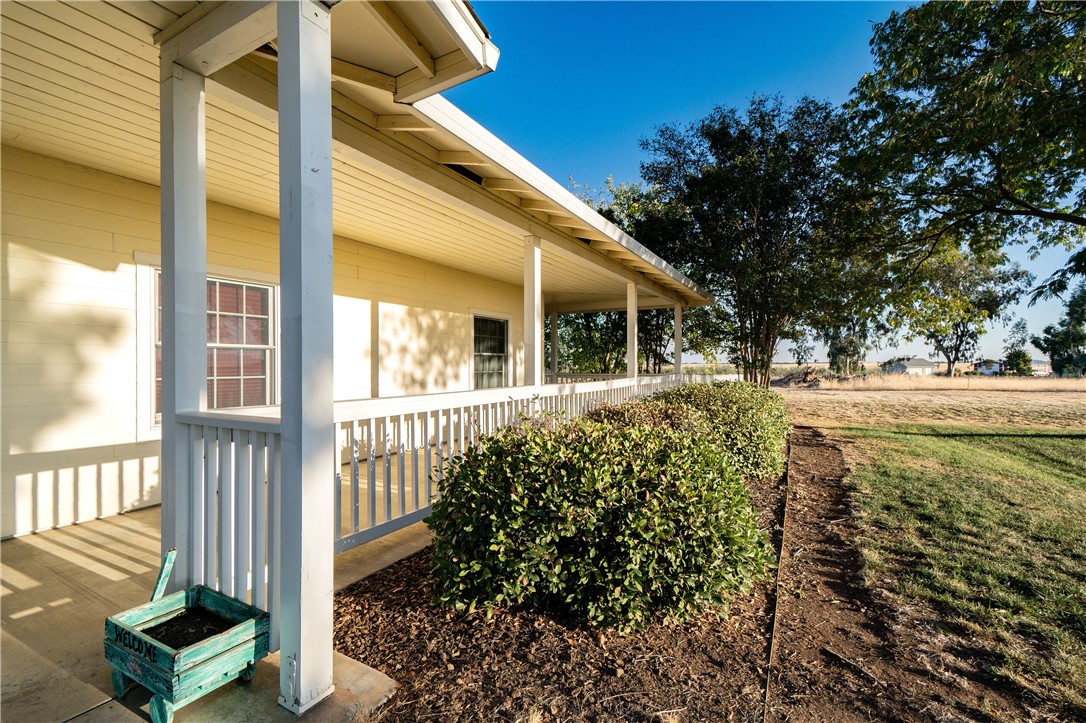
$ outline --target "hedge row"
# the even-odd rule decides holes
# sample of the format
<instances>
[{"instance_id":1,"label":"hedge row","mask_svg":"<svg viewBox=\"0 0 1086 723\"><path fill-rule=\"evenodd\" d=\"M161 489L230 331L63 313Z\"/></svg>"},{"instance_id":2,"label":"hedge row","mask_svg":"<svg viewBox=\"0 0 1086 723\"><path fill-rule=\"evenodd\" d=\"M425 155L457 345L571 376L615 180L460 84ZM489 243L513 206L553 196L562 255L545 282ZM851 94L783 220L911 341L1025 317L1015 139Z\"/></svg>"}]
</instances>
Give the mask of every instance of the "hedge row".
<instances>
[{"instance_id":1,"label":"hedge row","mask_svg":"<svg viewBox=\"0 0 1086 723\"><path fill-rule=\"evenodd\" d=\"M776 392L752 384L736 382L715 382L710 384L685 385L660 392L651 398L651 402L679 406L701 414L707 419L709 433L730 458L734 467L747 479L761 479L782 474L785 462L783 451L790 428L782 398Z\"/></svg>"},{"instance_id":2,"label":"hedge row","mask_svg":"<svg viewBox=\"0 0 1086 723\"><path fill-rule=\"evenodd\" d=\"M757 529L756 516L733 453L724 448L713 411L700 410L692 398L676 404L659 398L599 410L589 418L528 420L482 439L461 455L445 461L439 496L427 521L434 533L434 565L440 602L459 610L490 609L496 606L525 605L562 612L593 625L633 630L658 620L679 621L721 604L766 575L773 561L765 534ZM712 410L749 408L735 400L746 392L712 386L705 394Z\"/></svg>"}]
</instances>

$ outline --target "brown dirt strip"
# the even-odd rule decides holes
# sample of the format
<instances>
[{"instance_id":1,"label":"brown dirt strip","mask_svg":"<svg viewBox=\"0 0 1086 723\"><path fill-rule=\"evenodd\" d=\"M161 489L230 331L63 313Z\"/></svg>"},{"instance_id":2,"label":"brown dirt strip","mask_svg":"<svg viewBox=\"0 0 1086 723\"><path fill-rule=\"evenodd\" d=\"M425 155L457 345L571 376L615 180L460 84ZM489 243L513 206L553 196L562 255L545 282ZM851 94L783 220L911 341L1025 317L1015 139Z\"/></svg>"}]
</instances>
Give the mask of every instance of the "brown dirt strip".
<instances>
[{"instance_id":1,"label":"brown dirt strip","mask_svg":"<svg viewBox=\"0 0 1086 723\"><path fill-rule=\"evenodd\" d=\"M778 572L779 608L775 622L777 659L771 673L766 721L799 720L803 721L1028 720L1031 712L1002 690L996 680L987 673L983 659L948 654L959 649L961 641L935 636L915 625L887 594L869 587L862 574L863 562L854 540L856 533L845 459L839 442L812 428L797 428L790 441L788 519L784 551Z\"/></svg>"}]
</instances>

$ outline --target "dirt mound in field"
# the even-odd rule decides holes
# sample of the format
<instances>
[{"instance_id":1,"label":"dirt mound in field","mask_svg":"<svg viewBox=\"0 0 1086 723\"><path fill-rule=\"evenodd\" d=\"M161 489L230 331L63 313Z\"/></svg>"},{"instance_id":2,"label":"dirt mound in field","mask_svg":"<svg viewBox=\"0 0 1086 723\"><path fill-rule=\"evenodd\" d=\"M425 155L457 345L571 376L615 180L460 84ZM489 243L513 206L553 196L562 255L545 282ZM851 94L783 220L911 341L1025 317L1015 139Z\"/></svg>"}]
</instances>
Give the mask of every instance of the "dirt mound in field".
<instances>
[{"instance_id":1,"label":"dirt mound in field","mask_svg":"<svg viewBox=\"0 0 1086 723\"><path fill-rule=\"evenodd\" d=\"M817 388L820 384L821 380L820 373L825 377L828 373L823 370L817 370L809 366L804 368L795 370L781 377L771 380L770 384L774 387L803 388ZM836 375L829 374L832 378Z\"/></svg>"}]
</instances>

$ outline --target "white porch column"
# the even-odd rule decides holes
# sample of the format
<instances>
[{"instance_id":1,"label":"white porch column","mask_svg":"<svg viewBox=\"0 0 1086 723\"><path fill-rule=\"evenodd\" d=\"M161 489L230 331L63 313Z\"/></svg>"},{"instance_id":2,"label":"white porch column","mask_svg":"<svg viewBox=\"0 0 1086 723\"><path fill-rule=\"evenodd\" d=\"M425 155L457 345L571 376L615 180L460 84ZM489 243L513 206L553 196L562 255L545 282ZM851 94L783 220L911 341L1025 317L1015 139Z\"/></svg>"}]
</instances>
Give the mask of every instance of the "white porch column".
<instances>
[{"instance_id":1,"label":"white porch column","mask_svg":"<svg viewBox=\"0 0 1086 723\"><path fill-rule=\"evenodd\" d=\"M674 308L674 361L673 370L674 374L682 374L682 351L683 347L682 340L682 330L683 308L681 304L676 304Z\"/></svg>"},{"instance_id":2,"label":"white porch column","mask_svg":"<svg viewBox=\"0 0 1086 723\"><path fill-rule=\"evenodd\" d=\"M529 235L524 238L524 347L525 363L524 384L528 386L537 386L543 384L542 348L543 332L543 313L541 279L541 240L538 236Z\"/></svg>"},{"instance_id":3,"label":"white porch column","mask_svg":"<svg viewBox=\"0 0 1086 723\"><path fill-rule=\"evenodd\" d=\"M162 472L161 542L163 551L176 546L178 555L169 590L180 589L204 581L203 560L193 559L190 547L192 539L190 454L187 447L187 435L178 435L175 415L178 411L203 410L206 405L206 210L204 77L167 60L162 63L160 98L162 310L163 363L161 468Z\"/></svg>"},{"instance_id":4,"label":"white porch column","mask_svg":"<svg viewBox=\"0 0 1086 723\"><path fill-rule=\"evenodd\" d=\"M552 311L549 317L550 347L550 372L555 383L557 383L558 365L558 335L557 312Z\"/></svg>"},{"instance_id":5,"label":"white porch column","mask_svg":"<svg viewBox=\"0 0 1086 723\"><path fill-rule=\"evenodd\" d=\"M309 0L288 0L277 3L280 177L281 375L281 461L280 704L299 715L332 693L333 515L332 485L335 457L333 428L332 185L330 10L323 5Z\"/></svg>"},{"instance_id":6,"label":"white porch column","mask_svg":"<svg viewBox=\"0 0 1086 723\"><path fill-rule=\"evenodd\" d=\"M638 299L637 285L633 282L627 282L627 378L637 378L638 355L637 340L637 321Z\"/></svg>"}]
</instances>

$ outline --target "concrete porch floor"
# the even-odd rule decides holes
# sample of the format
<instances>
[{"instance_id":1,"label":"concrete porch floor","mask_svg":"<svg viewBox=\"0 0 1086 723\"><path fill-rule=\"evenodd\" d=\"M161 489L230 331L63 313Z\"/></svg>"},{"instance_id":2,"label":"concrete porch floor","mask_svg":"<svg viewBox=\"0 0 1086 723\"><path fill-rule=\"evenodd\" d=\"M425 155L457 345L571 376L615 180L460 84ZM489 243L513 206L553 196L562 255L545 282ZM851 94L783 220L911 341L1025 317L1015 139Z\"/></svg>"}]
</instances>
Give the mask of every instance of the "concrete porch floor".
<instances>
[{"instance_id":1,"label":"concrete porch floor","mask_svg":"<svg viewBox=\"0 0 1086 723\"><path fill-rule=\"evenodd\" d=\"M159 507L152 508L5 541L0 546L0 716L12 721L149 721L147 706L150 696L141 688L132 689L121 702L113 698L109 666L103 659L102 642L105 617L148 601L159 569ZM290 721L298 718L276 704L278 689L278 655L272 655L260 662L255 680L245 685L230 684L177 711L179 721ZM337 653L333 670L337 692L300 718L309 721L359 721L394 692L395 683L383 674ZM420 523L335 557L335 589L340 589L428 545L430 532Z\"/></svg>"}]
</instances>

